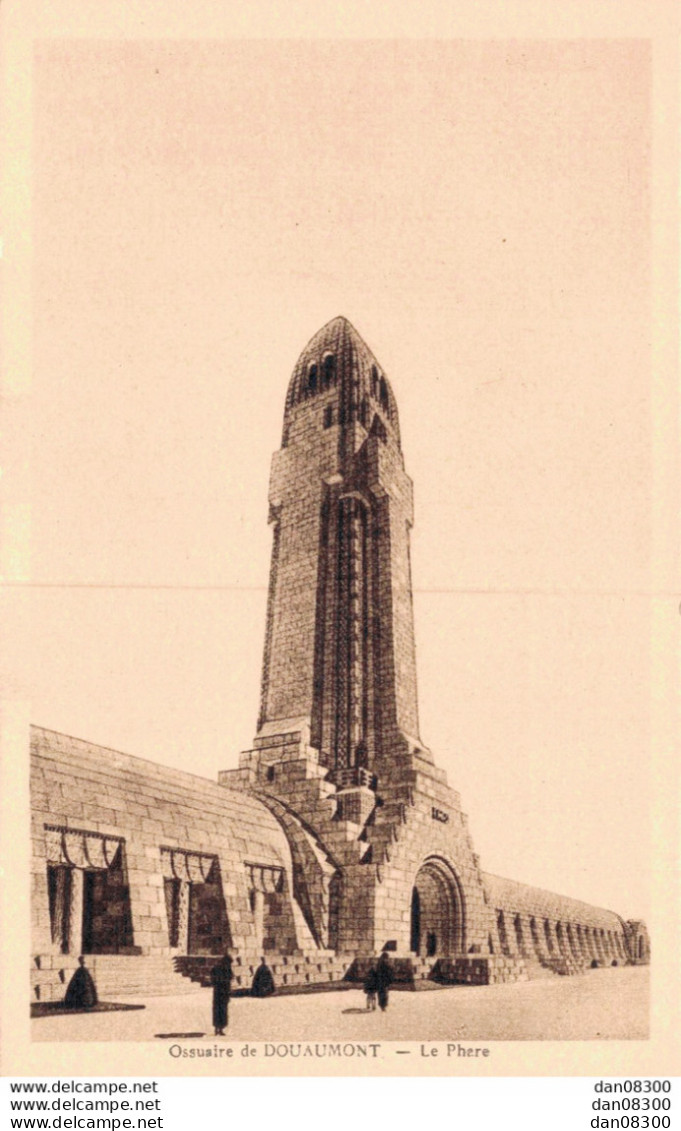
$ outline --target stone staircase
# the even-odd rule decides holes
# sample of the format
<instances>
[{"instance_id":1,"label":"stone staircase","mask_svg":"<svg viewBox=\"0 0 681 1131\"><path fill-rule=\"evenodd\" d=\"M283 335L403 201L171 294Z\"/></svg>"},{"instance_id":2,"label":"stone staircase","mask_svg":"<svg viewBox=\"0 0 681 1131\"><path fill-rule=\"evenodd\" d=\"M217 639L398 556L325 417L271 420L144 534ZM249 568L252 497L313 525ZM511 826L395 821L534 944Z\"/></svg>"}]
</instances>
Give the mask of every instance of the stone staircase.
<instances>
[{"instance_id":1,"label":"stone staircase","mask_svg":"<svg viewBox=\"0 0 681 1131\"><path fill-rule=\"evenodd\" d=\"M91 955L86 957L86 965L94 980L100 1001L114 1001L121 996L155 996L193 993L199 988L188 981L177 972L174 959L170 956L120 955ZM30 999L34 1002L62 1002L71 977L78 965L76 956L39 955L33 961L31 971L32 994Z\"/></svg>"},{"instance_id":2,"label":"stone staircase","mask_svg":"<svg viewBox=\"0 0 681 1131\"><path fill-rule=\"evenodd\" d=\"M347 867L362 862L369 852L370 844L359 839L362 832L362 825L338 818L338 803L336 786L326 779L328 771L310 756L314 752L309 749L308 756L295 763L287 763L287 775L280 793L276 788L276 782L266 790L258 793L265 802L268 794L294 812L299 819L314 829L317 837L324 845L325 849L337 863ZM295 772L299 775L293 779L288 775Z\"/></svg>"},{"instance_id":3,"label":"stone staircase","mask_svg":"<svg viewBox=\"0 0 681 1131\"><path fill-rule=\"evenodd\" d=\"M546 960L535 957L526 957L524 958L529 980L550 980L560 977L559 973Z\"/></svg>"},{"instance_id":4,"label":"stone staircase","mask_svg":"<svg viewBox=\"0 0 681 1131\"><path fill-rule=\"evenodd\" d=\"M530 979L548 979L563 976L571 976L584 973L591 967L591 961L587 956L579 957L569 953L551 954L542 953L531 955L525 955L523 959Z\"/></svg>"},{"instance_id":5,"label":"stone staircase","mask_svg":"<svg viewBox=\"0 0 681 1131\"><path fill-rule=\"evenodd\" d=\"M318 752L303 741L299 732L268 739L256 739L256 748L241 755L239 770L221 772L218 777L219 783L233 789L247 788L265 802L270 798L282 805L313 830L337 865L350 866L361 862L370 856L370 845L364 840L359 839L364 827L360 824L338 818L338 791L336 785L328 779L329 769L319 763Z\"/></svg>"},{"instance_id":6,"label":"stone staircase","mask_svg":"<svg viewBox=\"0 0 681 1131\"><path fill-rule=\"evenodd\" d=\"M589 968L590 964L586 959L579 959L571 955L562 954L541 959L541 965L555 974L559 976L570 976L584 973Z\"/></svg>"},{"instance_id":7,"label":"stone staircase","mask_svg":"<svg viewBox=\"0 0 681 1131\"><path fill-rule=\"evenodd\" d=\"M419 770L412 760L385 780L384 800L363 823L342 819L339 799L344 795L329 778L329 768L319 763L319 752L307 743L299 731L255 740L255 748L241 754L239 770L222 771L218 777L220 783L232 789L247 789L266 803L272 801L311 829L335 864L346 868L359 864L380 864L390 861L393 847L405 833ZM445 774L428 763L428 777L446 783ZM452 802L459 808L460 796L452 791ZM467 835L466 840L472 852L472 839Z\"/></svg>"},{"instance_id":8,"label":"stone staircase","mask_svg":"<svg viewBox=\"0 0 681 1131\"><path fill-rule=\"evenodd\" d=\"M393 989L399 988L419 990L439 988L437 983L430 979L437 960L433 958L426 959L413 955L408 957L391 956L390 960L393 971ZM348 970L346 976L347 980L362 986L371 967L375 965L377 960L375 956L361 956L354 960Z\"/></svg>"},{"instance_id":9,"label":"stone staircase","mask_svg":"<svg viewBox=\"0 0 681 1131\"><path fill-rule=\"evenodd\" d=\"M31 964L30 976L31 982L31 1002L57 1002L63 1000L69 981L78 965L76 956L67 955L49 955L41 954L33 957Z\"/></svg>"},{"instance_id":10,"label":"stone staircase","mask_svg":"<svg viewBox=\"0 0 681 1131\"><path fill-rule=\"evenodd\" d=\"M371 848L371 859L373 863L380 864L390 861L392 854L392 846L398 843L406 825L409 806L409 786L403 786L399 791L403 796L393 797L375 810L367 830L367 838Z\"/></svg>"},{"instance_id":11,"label":"stone staircase","mask_svg":"<svg viewBox=\"0 0 681 1131\"><path fill-rule=\"evenodd\" d=\"M176 967L176 960L170 956L145 956L97 955L88 960L87 964L95 980L100 1000L114 1000L120 995L160 996L191 993L199 988L181 976Z\"/></svg>"},{"instance_id":12,"label":"stone staircase","mask_svg":"<svg viewBox=\"0 0 681 1131\"><path fill-rule=\"evenodd\" d=\"M431 985L436 985L431 980L432 974L437 961L435 957L424 957L415 955L411 960L415 988L422 988L422 982Z\"/></svg>"},{"instance_id":13,"label":"stone staircase","mask_svg":"<svg viewBox=\"0 0 681 1131\"><path fill-rule=\"evenodd\" d=\"M331 984L342 982L352 962L352 956L337 955L330 951L306 951L291 955L270 955L266 956L278 992L302 990L314 987L326 987ZM211 985L211 971L217 960L210 956L183 956L175 959L176 970L195 988ZM249 994L254 974L260 962L236 957L233 961L232 993Z\"/></svg>"},{"instance_id":14,"label":"stone staircase","mask_svg":"<svg viewBox=\"0 0 681 1131\"><path fill-rule=\"evenodd\" d=\"M528 977L525 960L519 956L503 955L484 955L470 954L457 957L439 959L434 967L432 977L443 985L488 985L526 981Z\"/></svg>"}]
</instances>

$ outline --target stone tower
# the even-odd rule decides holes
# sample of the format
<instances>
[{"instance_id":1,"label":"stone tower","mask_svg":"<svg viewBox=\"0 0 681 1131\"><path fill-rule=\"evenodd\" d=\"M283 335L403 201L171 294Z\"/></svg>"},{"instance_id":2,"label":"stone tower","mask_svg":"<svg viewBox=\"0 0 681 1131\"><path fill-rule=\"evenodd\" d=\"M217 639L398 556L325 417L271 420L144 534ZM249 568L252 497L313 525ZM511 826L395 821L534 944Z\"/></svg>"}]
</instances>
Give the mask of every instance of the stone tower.
<instances>
[{"instance_id":1,"label":"stone tower","mask_svg":"<svg viewBox=\"0 0 681 1131\"><path fill-rule=\"evenodd\" d=\"M281 449L273 457L268 501L273 540L260 712L254 748L242 755L239 770L221 773L221 784L248 789L268 804L287 831L294 858L294 893L318 945L362 956L388 944L398 956L430 955L466 963L469 952L500 963L498 933L458 795L419 738L409 539L413 518L412 483L405 471L396 401L383 368L349 322L340 316L324 326L309 342L296 363L287 391ZM518 972L506 955L506 975Z\"/></svg>"},{"instance_id":2,"label":"stone tower","mask_svg":"<svg viewBox=\"0 0 681 1131\"><path fill-rule=\"evenodd\" d=\"M281 449L274 456L269 490L273 543L260 713L254 747L241 755L239 768L219 773L219 784L37 727L31 736L33 1000L61 1001L80 953L87 952L102 992L175 992L181 973L204 983L225 946L234 953L236 987L248 989L261 954L269 955L277 983L289 987L362 978L378 950L391 950L397 979L411 984L428 977L444 983L484 983L525 978L528 972L578 973L593 965L650 962L650 943L644 922L480 871L460 799L419 738L409 547L413 489L404 469L396 401L379 363L347 320L337 317L315 335L297 361L287 392Z\"/></svg>"},{"instance_id":3,"label":"stone tower","mask_svg":"<svg viewBox=\"0 0 681 1131\"><path fill-rule=\"evenodd\" d=\"M303 350L291 378L286 399L282 446L273 459L269 500L274 536L258 736L285 731L290 724L309 729L310 741L338 785L366 783L391 756L397 742L419 743L409 547L409 532L412 522L412 484L403 467L397 408L392 390L376 359L347 320L339 317L322 328Z\"/></svg>"}]
</instances>

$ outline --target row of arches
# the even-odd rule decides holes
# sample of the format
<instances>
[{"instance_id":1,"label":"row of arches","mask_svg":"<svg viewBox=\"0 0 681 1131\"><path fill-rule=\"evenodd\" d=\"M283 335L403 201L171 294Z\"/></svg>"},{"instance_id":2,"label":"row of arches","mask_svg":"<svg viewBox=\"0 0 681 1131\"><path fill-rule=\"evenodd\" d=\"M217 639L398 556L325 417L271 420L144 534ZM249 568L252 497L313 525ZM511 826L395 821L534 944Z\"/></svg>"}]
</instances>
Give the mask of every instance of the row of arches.
<instances>
[{"instance_id":1,"label":"row of arches","mask_svg":"<svg viewBox=\"0 0 681 1131\"><path fill-rule=\"evenodd\" d=\"M571 922L510 913L497 909L496 921L499 944L502 954L519 956L541 960L554 959L572 960L579 963L620 964L628 961L629 957L624 936L619 932ZM494 950L493 940L490 939L490 950Z\"/></svg>"},{"instance_id":2,"label":"row of arches","mask_svg":"<svg viewBox=\"0 0 681 1131\"><path fill-rule=\"evenodd\" d=\"M299 401L331 387L337 383L337 373L336 358L334 354L326 354L319 365L317 362L310 362L299 385Z\"/></svg>"}]
</instances>

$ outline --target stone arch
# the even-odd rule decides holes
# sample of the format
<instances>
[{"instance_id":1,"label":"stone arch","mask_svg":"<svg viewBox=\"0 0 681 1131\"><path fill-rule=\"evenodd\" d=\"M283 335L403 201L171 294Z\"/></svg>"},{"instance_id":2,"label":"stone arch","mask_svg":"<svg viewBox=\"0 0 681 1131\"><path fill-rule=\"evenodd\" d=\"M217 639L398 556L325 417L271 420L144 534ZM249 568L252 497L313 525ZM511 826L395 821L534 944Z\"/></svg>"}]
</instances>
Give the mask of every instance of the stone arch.
<instances>
[{"instance_id":1,"label":"stone arch","mask_svg":"<svg viewBox=\"0 0 681 1131\"><path fill-rule=\"evenodd\" d=\"M598 958L602 965L606 960L604 936L604 932L602 928L599 928L596 933Z\"/></svg>"},{"instance_id":2,"label":"stone arch","mask_svg":"<svg viewBox=\"0 0 681 1131\"><path fill-rule=\"evenodd\" d=\"M559 920L555 925L555 931L559 954L564 957L566 956L568 952L562 924Z\"/></svg>"},{"instance_id":3,"label":"stone arch","mask_svg":"<svg viewBox=\"0 0 681 1131\"><path fill-rule=\"evenodd\" d=\"M513 926L514 930L517 953L523 956L527 956L527 950L521 917L520 914L515 914L513 921Z\"/></svg>"},{"instance_id":4,"label":"stone arch","mask_svg":"<svg viewBox=\"0 0 681 1131\"><path fill-rule=\"evenodd\" d=\"M636 964L649 963L651 950L648 933L644 923L638 920L627 920L625 927L626 934L625 941L626 961Z\"/></svg>"},{"instance_id":5,"label":"stone arch","mask_svg":"<svg viewBox=\"0 0 681 1131\"><path fill-rule=\"evenodd\" d=\"M389 401L387 385L385 378L381 375L379 378L379 401L383 408L387 411L389 410Z\"/></svg>"},{"instance_id":6,"label":"stone arch","mask_svg":"<svg viewBox=\"0 0 681 1131\"><path fill-rule=\"evenodd\" d=\"M511 952L505 918L503 910L497 910L497 931L499 938L501 950L501 953L506 956L510 956Z\"/></svg>"},{"instance_id":7,"label":"stone arch","mask_svg":"<svg viewBox=\"0 0 681 1131\"><path fill-rule=\"evenodd\" d=\"M533 915L530 919L530 932L535 955L539 959L542 955L542 951L536 919Z\"/></svg>"},{"instance_id":8,"label":"stone arch","mask_svg":"<svg viewBox=\"0 0 681 1131\"><path fill-rule=\"evenodd\" d=\"M416 873L412 887L410 913L411 924L410 943L412 952L430 957L439 956L449 956L463 953L465 945L465 910L462 890L456 874L446 861L434 856L426 859Z\"/></svg>"},{"instance_id":9,"label":"stone arch","mask_svg":"<svg viewBox=\"0 0 681 1131\"><path fill-rule=\"evenodd\" d=\"M322 367L322 384L325 389L336 382L336 359L334 353L326 353L323 358Z\"/></svg>"},{"instance_id":10,"label":"stone arch","mask_svg":"<svg viewBox=\"0 0 681 1131\"><path fill-rule=\"evenodd\" d=\"M548 955L552 955L554 951L554 945L551 930L550 922L548 919L544 919L543 924Z\"/></svg>"},{"instance_id":11,"label":"stone arch","mask_svg":"<svg viewBox=\"0 0 681 1131\"><path fill-rule=\"evenodd\" d=\"M583 932L584 938L584 946L585 958L590 959L594 957L594 949L592 929L586 925Z\"/></svg>"}]
</instances>

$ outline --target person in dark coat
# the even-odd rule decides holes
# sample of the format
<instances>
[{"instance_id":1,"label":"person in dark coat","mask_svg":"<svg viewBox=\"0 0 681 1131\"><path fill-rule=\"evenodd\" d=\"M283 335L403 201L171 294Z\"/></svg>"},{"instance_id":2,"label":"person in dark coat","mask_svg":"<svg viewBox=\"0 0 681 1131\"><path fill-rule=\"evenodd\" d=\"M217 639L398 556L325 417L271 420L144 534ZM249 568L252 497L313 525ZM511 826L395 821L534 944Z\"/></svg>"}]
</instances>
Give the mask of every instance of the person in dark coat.
<instances>
[{"instance_id":1,"label":"person in dark coat","mask_svg":"<svg viewBox=\"0 0 681 1131\"><path fill-rule=\"evenodd\" d=\"M228 1006L231 993L232 973L232 963L229 955L225 954L219 963L211 969L211 981L213 988L213 995L212 1012L215 1035L223 1035L228 1022Z\"/></svg>"},{"instance_id":2,"label":"person in dark coat","mask_svg":"<svg viewBox=\"0 0 681 1131\"><path fill-rule=\"evenodd\" d=\"M364 982L364 990L367 1001L367 1011L374 1011L376 1008L376 998L378 986L377 981L377 975L376 966L372 964L367 973Z\"/></svg>"},{"instance_id":3,"label":"person in dark coat","mask_svg":"<svg viewBox=\"0 0 681 1131\"><path fill-rule=\"evenodd\" d=\"M275 986L272 973L266 962L265 958L263 957L260 964L255 973L252 984L251 992L252 996L259 997L264 997L269 996L275 993Z\"/></svg>"},{"instance_id":4,"label":"person in dark coat","mask_svg":"<svg viewBox=\"0 0 681 1131\"><path fill-rule=\"evenodd\" d=\"M78 957L79 966L74 973L67 988L64 1000L65 1007L71 1009L90 1009L98 1005L98 997L96 988L93 978L85 966L85 959L82 955Z\"/></svg>"},{"instance_id":5,"label":"person in dark coat","mask_svg":"<svg viewBox=\"0 0 681 1131\"><path fill-rule=\"evenodd\" d=\"M383 951L376 966L376 982L378 1003L382 1013L386 1010L388 1003L388 994L389 988L394 979L393 968L386 951Z\"/></svg>"}]
</instances>

